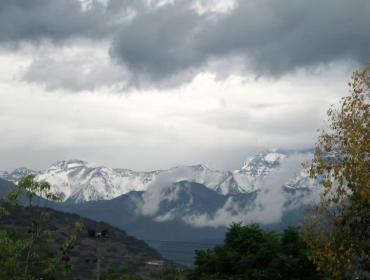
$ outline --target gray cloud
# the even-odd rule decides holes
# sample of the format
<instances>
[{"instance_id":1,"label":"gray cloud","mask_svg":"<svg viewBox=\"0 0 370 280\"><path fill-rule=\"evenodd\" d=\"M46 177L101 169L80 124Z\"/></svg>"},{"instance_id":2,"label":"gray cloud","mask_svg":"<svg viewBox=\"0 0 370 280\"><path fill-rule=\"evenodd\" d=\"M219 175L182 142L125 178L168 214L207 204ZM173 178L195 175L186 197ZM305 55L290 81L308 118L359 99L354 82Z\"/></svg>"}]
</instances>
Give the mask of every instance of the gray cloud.
<instances>
[{"instance_id":1,"label":"gray cloud","mask_svg":"<svg viewBox=\"0 0 370 280\"><path fill-rule=\"evenodd\" d=\"M266 108L259 108L259 110L247 108L219 108L208 112L202 115L201 118L205 123L215 125L221 129L227 130L256 131L264 135L268 135L274 133L281 133L285 135L291 135L303 133L317 129L317 123L319 123L322 118L320 112L320 108L317 108L317 104L306 102L305 104L300 106L296 103L271 106L266 106ZM304 122L309 118L311 118L312 122L306 123Z\"/></svg>"},{"instance_id":2,"label":"gray cloud","mask_svg":"<svg viewBox=\"0 0 370 280\"><path fill-rule=\"evenodd\" d=\"M133 20L132 24L121 30L119 34L114 40L110 52L112 57L125 64L140 78L151 78L155 80L160 79L164 76L167 77L192 68L201 65L203 59L198 51L194 46L194 42L198 27L202 17L199 16L185 4L181 2L176 5L168 5L159 8L154 11L144 12L140 14Z\"/></svg>"},{"instance_id":3,"label":"gray cloud","mask_svg":"<svg viewBox=\"0 0 370 280\"><path fill-rule=\"evenodd\" d=\"M87 90L93 91L104 86L118 90L125 87L125 81L129 80L130 74L124 68L96 56L92 53L88 53L77 56L69 57L62 56L58 58L51 56L43 56L35 60L21 72L20 76L21 80L31 83L42 85L49 91L63 89L72 92Z\"/></svg>"},{"instance_id":4,"label":"gray cloud","mask_svg":"<svg viewBox=\"0 0 370 280\"><path fill-rule=\"evenodd\" d=\"M298 68L310 68L337 60L352 59L362 63L369 59L370 38L365 30L370 24L370 4L367 0L353 1L340 0L312 1L253 0L255 1L239 1L238 6L229 13L217 15L207 13L199 15L191 7L191 2L179 1L172 5L166 5L154 10L141 11L129 26L123 27L114 40L110 52L112 57L128 66L131 71L135 73L135 77L144 77L156 81L184 73L191 72L207 66L215 58L229 59L229 57L240 56L244 58L245 68L251 70L258 75L271 75L276 77L290 72Z\"/></svg>"},{"instance_id":5,"label":"gray cloud","mask_svg":"<svg viewBox=\"0 0 370 280\"><path fill-rule=\"evenodd\" d=\"M111 23L106 16L106 9L104 5L97 1L91 1L91 5L85 10L78 0L59 0L55 1L41 0L24 1L20 0L2 0L0 3L0 42L15 45L21 42L39 42L45 39L60 43L67 39L74 37L79 37L98 38L105 37L112 29Z\"/></svg>"},{"instance_id":6,"label":"gray cloud","mask_svg":"<svg viewBox=\"0 0 370 280\"><path fill-rule=\"evenodd\" d=\"M197 0L187 1L170 1L166 4L158 5L157 1L124 1L112 0L103 2L96 0L91 0L86 8L79 0L35 0L31 1L11 0L2 0L0 4L0 43L13 46L24 42L39 43L45 40L50 40L58 45L73 44L72 39L81 38L104 41L110 45L109 55L132 74L124 77L128 85L141 86L173 87L189 81L201 71L210 71L221 77L247 72L276 78L300 68L309 69L338 60L353 60L362 64L369 59L370 38L365 30L370 24L370 3L366 0L353 1L343 0L305 1L266 0L236 1L227 12L204 11L200 13L194 6L214 6L212 1ZM62 79L54 84L62 87L69 82ZM29 67L29 77L38 75L30 73L33 68ZM58 67L57 72L66 72Z\"/></svg>"}]
</instances>

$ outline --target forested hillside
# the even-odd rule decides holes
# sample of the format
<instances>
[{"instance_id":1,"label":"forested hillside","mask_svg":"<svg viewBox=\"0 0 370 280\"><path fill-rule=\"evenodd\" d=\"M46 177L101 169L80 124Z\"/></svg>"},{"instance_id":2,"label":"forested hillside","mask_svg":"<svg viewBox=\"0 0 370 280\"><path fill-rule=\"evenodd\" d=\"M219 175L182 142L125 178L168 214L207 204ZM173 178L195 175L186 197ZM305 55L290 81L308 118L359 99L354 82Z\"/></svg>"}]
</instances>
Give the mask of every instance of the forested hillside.
<instances>
[{"instance_id":1,"label":"forested hillside","mask_svg":"<svg viewBox=\"0 0 370 280\"><path fill-rule=\"evenodd\" d=\"M147 263L154 261L163 262L163 267L171 263L164 259L153 249L148 246L145 242L137 240L135 237L128 236L125 232L106 223L93 221L74 214L64 213L47 208L42 210L50 213L50 219L47 228L53 231L68 228L61 233L55 236L55 238L47 240L48 247L52 248L52 255L62 258L62 252L60 249L60 245L69 234L76 234L77 238L74 245L74 249L70 251L70 261L73 265L73 269L68 279L90 279L95 274L96 268L97 250L95 238L89 238L87 230L93 229L97 232L104 230L108 230L106 237L100 239L101 245L101 267L103 271L109 267L120 268L124 267L128 269L131 274L144 277L150 273L153 273L153 266ZM11 216L3 216L0 220L0 229L6 229L11 238L27 237L31 227L31 208L27 207L23 207L16 209L11 209ZM80 222L84 224L84 230L79 232L71 227L75 222ZM3 253L0 252L0 259Z\"/></svg>"}]
</instances>

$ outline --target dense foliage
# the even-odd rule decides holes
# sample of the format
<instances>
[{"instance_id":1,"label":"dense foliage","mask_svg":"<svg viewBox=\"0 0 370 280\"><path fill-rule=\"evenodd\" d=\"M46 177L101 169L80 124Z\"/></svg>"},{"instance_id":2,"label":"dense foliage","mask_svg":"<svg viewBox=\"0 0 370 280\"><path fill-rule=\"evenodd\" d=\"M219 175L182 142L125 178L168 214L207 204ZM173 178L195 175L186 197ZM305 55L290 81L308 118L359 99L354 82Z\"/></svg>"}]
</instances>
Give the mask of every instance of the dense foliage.
<instances>
[{"instance_id":1,"label":"dense foliage","mask_svg":"<svg viewBox=\"0 0 370 280\"><path fill-rule=\"evenodd\" d=\"M323 189L320 202L313 205L307 215L307 221L303 224L304 230L304 237L310 248L309 255L318 267L327 273L327 279L357 279L368 276L370 272L370 177L370 62L362 70L354 73L352 77L350 95L343 98L339 109L332 108L328 110L329 124L329 129L322 130L317 144L315 156L311 163L307 167L312 178L319 179Z\"/></svg>"},{"instance_id":2,"label":"dense foliage","mask_svg":"<svg viewBox=\"0 0 370 280\"><path fill-rule=\"evenodd\" d=\"M26 228L21 227L19 228L7 228L0 231L0 279L38 279L46 277L51 280L55 280L64 279L64 275L63 271L66 271L65 263L61 262L59 257L56 252L55 248L51 247L45 240L39 240L31 258L28 262L28 272L25 276L25 266L27 262L27 251L30 241L28 231Z\"/></svg>"},{"instance_id":3,"label":"dense foliage","mask_svg":"<svg viewBox=\"0 0 370 280\"><path fill-rule=\"evenodd\" d=\"M307 258L307 250L306 245L301 238L298 228L291 227L287 229L281 234L271 231L266 231L261 229L258 224L253 224L246 226L242 226L241 223L231 225L227 232L224 244L218 245L213 250L199 251L196 252L195 265L196 267L190 272L189 279L194 280L240 280L244 279L253 280L268 280L272 279L297 280L302 279L313 280L322 278L314 266Z\"/></svg>"},{"instance_id":4,"label":"dense foliage","mask_svg":"<svg viewBox=\"0 0 370 280\"><path fill-rule=\"evenodd\" d=\"M158 276L156 279L159 280L186 280L187 270L177 267L171 267L164 269Z\"/></svg>"}]
</instances>

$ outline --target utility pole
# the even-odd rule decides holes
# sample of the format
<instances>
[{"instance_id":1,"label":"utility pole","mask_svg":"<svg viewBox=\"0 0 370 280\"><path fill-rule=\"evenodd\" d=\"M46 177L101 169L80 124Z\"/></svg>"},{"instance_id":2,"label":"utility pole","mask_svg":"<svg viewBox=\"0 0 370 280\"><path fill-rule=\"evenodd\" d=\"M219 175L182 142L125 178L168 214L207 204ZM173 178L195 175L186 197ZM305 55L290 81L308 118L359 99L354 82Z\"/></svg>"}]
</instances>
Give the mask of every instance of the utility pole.
<instances>
[{"instance_id":1,"label":"utility pole","mask_svg":"<svg viewBox=\"0 0 370 280\"><path fill-rule=\"evenodd\" d=\"M98 238L100 237L96 238L97 246L97 280L99 280L100 276L100 261L101 263L100 254L100 238Z\"/></svg>"},{"instance_id":2,"label":"utility pole","mask_svg":"<svg viewBox=\"0 0 370 280\"><path fill-rule=\"evenodd\" d=\"M88 230L88 236L91 238L95 238L96 242L97 252L97 280L100 280L100 271L101 255L101 251L100 238L105 237L108 231L109 230L103 230L99 233L95 233L97 232L94 230Z\"/></svg>"}]
</instances>

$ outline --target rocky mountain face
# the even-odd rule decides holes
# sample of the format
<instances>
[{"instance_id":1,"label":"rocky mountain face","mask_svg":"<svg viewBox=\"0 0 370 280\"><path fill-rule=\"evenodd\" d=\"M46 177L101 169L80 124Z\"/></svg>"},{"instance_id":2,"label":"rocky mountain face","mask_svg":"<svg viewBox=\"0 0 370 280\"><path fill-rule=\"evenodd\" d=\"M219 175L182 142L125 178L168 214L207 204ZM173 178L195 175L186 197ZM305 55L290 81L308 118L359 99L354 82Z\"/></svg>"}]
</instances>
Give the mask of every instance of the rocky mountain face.
<instances>
[{"instance_id":1,"label":"rocky mountain face","mask_svg":"<svg viewBox=\"0 0 370 280\"><path fill-rule=\"evenodd\" d=\"M195 182L203 185L219 194L224 195L255 192L259 190L264 177L280 167L285 160L298 155L308 157L312 154L312 150L296 151L290 151L274 149L269 149L247 159L240 169L232 171L220 171L212 170L204 165L184 166L175 167L168 170L161 170L149 172L144 172L99 166L93 166L83 160L69 160L59 161L48 168L38 172L22 167L17 169L10 173L6 172L0 172L0 178L16 183L27 174L33 173L37 175L37 180L50 182L53 192L59 195L63 202L78 203L90 201L109 200L133 191L145 191L152 186L157 185L170 184L182 181ZM309 187L308 175L301 171L297 173L292 173L285 185L290 188Z\"/></svg>"}]
</instances>

